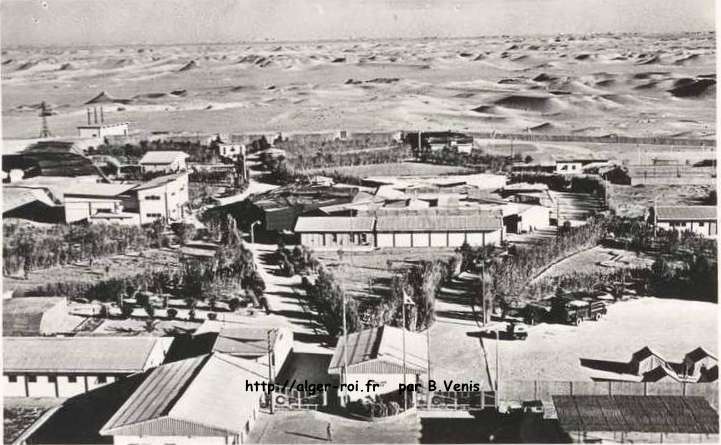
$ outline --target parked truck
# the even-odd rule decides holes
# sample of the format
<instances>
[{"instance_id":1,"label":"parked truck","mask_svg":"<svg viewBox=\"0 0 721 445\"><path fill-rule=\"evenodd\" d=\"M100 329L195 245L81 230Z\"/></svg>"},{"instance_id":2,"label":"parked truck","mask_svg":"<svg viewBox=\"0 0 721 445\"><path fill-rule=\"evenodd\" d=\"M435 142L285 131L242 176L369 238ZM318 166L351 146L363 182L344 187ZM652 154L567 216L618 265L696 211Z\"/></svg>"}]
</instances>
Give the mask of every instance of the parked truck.
<instances>
[{"instance_id":1,"label":"parked truck","mask_svg":"<svg viewBox=\"0 0 721 445\"><path fill-rule=\"evenodd\" d=\"M587 300L573 299L565 297L553 297L550 314L553 321L562 323L580 325L583 320L599 320L607 313L607 309L605 303L601 301L593 299Z\"/></svg>"}]
</instances>

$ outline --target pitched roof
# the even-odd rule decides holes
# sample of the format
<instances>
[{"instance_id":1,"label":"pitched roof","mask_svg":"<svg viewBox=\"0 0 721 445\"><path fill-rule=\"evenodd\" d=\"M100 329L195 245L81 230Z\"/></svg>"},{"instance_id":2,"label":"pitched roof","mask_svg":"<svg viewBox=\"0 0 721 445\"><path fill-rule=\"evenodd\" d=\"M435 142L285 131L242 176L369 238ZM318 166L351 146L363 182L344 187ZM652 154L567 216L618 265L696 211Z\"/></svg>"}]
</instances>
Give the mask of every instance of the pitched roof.
<instances>
[{"instance_id":1,"label":"pitched roof","mask_svg":"<svg viewBox=\"0 0 721 445\"><path fill-rule=\"evenodd\" d=\"M566 432L579 431L591 432L598 431L699 434L718 434L719 428L718 414L703 397L667 396L559 396L552 396L560 425Z\"/></svg>"},{"instance_id":2,"label":"pitched roof","mask_svg":"<svg viewBox=\"0 0 721 445\"><path fill-rule=\"evenodd\" d=\"M255 357L263 356L267 354L269 337L271 344L274 344L279 337L283 335L293 335L284 328L267 328L248 326L238 326L209 320L196 330L195 335L211 334L217 334L213 343L212 352L220 352L238 356Z\"/></svg>"},{"instance_id":3,"label":"pitched roof","mask_svg":"<svg viewBox=\"0 0 721 445\"><path fill-rule=\"evenodd\" d=\"M190 156L186 153L181 151L148 151L141 159L138 163L142 165L145 164L170 164L180 159L184 159Z\"/></svg>"},{"instance_id":4,"label":"pitched roof","mask_svg":"<svg viewBox=\"0 0 721 445\"><path fill-rule=\"evenodd\" d=\"M135 187L134 190L144 190L162 186L169 183L174 181L183 176L187 175L187 173L181 172L168 175L159 176L143 183Z\"/></svg>"},{"instance_id":5,"label":"pitched roof","mask_svg":"<svg viewBox=\"0 0 721 445\"><path fill-rule=\"evenodd\" d=\"M3 337L3 366L5 371L14 372L138 372L145 369L151 352L160 340L156 337L106 337Z\"/></svg>"},{"instance_id":6,"label":"pitched roof","mask_svg":"<svg viewBox=\"0 0 721 445\"><path fill-rule=\"evenodd\" d=\"M2 204L3 212L7 212L26 205L37 201L51 207L56 205L55 203L49 194L49 190L45 189L26 188L16 187L9 187L3 187L2 200Z\"/></svg>"},{"instance_id":7,"label":"pitched roof","mask_svg":"<svg viewBox=\"0 0 721 445\"><path fill-rule=\"evenodd\" d=\"M347 350L347 366L349 372L362 373L403 373L403 329L385 325L380 327L371 328L348 335ZM405 331L405 348L406 370L410 372L426 369L428 356L427 343L424 335L416 332ZM329 373L339 373L346 359L345 355L346 343L345 338L341 336L335 349L329 368Z\"/></svg>"},{"instance_id":8,"label":"pitched roof","mask_svg":"<svg viewBox=\"0 0 721 445\"><path fill-rule=\"evenodd\" d=\"M246 392L245 382L265 382L264 365L224 354L216 353L170 363L155 368L132 395L99 431L103 435L192 436L221 436L240 433L260 394Z\"/></svg>"},{"instance_id":9,"label":"pitched roof","mask_svg":"<svg viewBox=\"0 0 721 445\"><path fill-rule=\"evenodd\" d=\"M681 221L698 220L711 220L715 221L717 219L716 206L656 206L656 216L657 220L677 220Z\"/></svg>"},{"instance_id":10,"label":"pitched roof","mask_svg":"<svg viewBox=\"0 0 721 445\"><path fill-rule=\"evenodd\" d=\"M709 357L715 360L717 359L702 347L698 347L686 354L685 359L694 363L699 361L707 357Z\"/></svg>"},{"instance_id":11,"label":"pitched roof","mask_svg":"<svg viewBox=\"0 0 721 445\"><path fill-rule=\"evenodd\" d=\"M375 219L371 217L306 217L302 216L297 219L294 231L299 233L316 232L369 232L373 230Z\"/></svg>"},{"instance_id":12,"label":"pitched roof","mask_svg":"<svg viewBox=\"0 0 721 445\"><path fill-rule=\"evenodd\" d=\"M3 336L34 335L45 334L43 327L43 319L45 312L59 305L64 304L65 299L61 297L24 297L7 299L3 301Z\"/></svg>"},{"instance_id":13,"label":"pitched roof","mask_svg":"<svg viewBox=\"0 0 721 445\"><path fill-rule=\"evenodd\" d=\"M417 231L494 231L502 228L502 219L499 214L488 212L480 212L472 214L458 215L428 214L421 213L405 216L378 214L376 229L379 232L391 232L396 231L400 232Z\"/></svg>"}]
</instances>

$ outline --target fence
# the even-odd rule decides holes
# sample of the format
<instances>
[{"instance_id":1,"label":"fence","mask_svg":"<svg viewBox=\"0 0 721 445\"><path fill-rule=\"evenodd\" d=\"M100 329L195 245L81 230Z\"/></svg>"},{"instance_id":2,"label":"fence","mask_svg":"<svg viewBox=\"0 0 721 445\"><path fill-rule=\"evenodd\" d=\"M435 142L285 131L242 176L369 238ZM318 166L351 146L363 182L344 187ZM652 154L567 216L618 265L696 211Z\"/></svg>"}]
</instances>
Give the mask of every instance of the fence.
<instances>
[{"instance_id":1,"label":"fence","mask_svg":"<svg viewBox=\"0 0 721 445\"><path fill-rule=\"evenodd\" d=\"M680 138L658 137L639 137L617 136L612 135L604 136L567 135L559 134L499 133L481 132L467 132L472 136L483 139L510 139L520 141L528 141L533 142L542 141L565 142L582 142L597 143L632 144L657 145L689 146L696 147L715 147L716 143L715 139L700 139Z\"/></svg>"},{"instance_id":2,"label":"fence","mask_svg":"<svg viewBox=\"0 0 721 445\"><path fill-rule=\"evenodd\" d=\"M553 395L668 395L703 396L714 409L718 409L718 382L702 383L660 382L621 382L555 381L509 381L501 383L501 387L498 395L501 402L517 402L531 400L542 400L550 403Z\"/></svg>"}]
</instances>

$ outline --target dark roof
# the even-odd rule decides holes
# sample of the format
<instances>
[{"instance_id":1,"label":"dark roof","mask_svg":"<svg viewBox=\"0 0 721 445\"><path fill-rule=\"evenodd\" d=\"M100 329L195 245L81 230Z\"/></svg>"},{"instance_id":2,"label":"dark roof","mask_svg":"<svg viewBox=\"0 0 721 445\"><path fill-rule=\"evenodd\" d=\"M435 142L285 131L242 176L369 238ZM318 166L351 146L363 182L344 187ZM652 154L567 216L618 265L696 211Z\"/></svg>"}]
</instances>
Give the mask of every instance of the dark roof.
<instances>
[{"instance_id":1,"label":"dark roof","mask_svg":"<svg viewBox=\"0 0 721 445\"><path fill-rule=\"evenodd\" d=\"M561 427L568 433L576 431L592 432L597 431L699 434L719 434L719 418L716 412L703 397L665 396L559 396L553 395L553 401Z\"/></svg>"},{"instance_id":2,"label":"dark roof","mask_svg":"<svg viewBox=\"0 0 721 445\"><path fill-rule=\"evenodd\" d=\"M656 206L656 216L657 220L674 220L683 221L706 220L715 221L717 217L716 206Z\"/></svg>"},{"instance_id":3,"label":"dark roof","mask_svg":"<svg viewBox=\"0 0 721 445\"><path fill-rule=\"evenodd\" d=\"M131 373L142 371L147 368L149 356L160 340L156 337L121 336L115 337L4 337L3 342L3 367L6 372L108 372Z\"/></svg>"},{"instance_id":4,"label":"dark roof","mask_svg":"<svg viewBox=\"0 0 721 445\"><path fill-rule=\"evenodd\" d=\"M637 351L632 354L632 361L641 361L650 356L654 355L658 356L648 347L646 346L641 349Z\"/></svg>"},{"instance_id":5,"label":"dark roof","mask_svg":"<svg viewBox=\"0 0 721 445\"><path fill-rule=\"evenodd\" d=\"M19 208L36 201L51 207L56 205L52 198L48 189L42 189L15 187L9 187L3 187L2 200L3 213Z\"/></svg>"},{"instance_id":6,"label":"dark roof","mask_svg":"<svg viewBox=\"0 0 721 445\"><path fill-rule=\"evenodd\" d=\"M7 299L3 301L3 336L36 335L43 333L43 317L47 311L65 303L65 299L61 297L24 297Z\"/></svg>"},{"instance_id":7,"label":"dark roof","mask_svg":"<svg viewBox=\"0 0 721 445\"><path fill-rule=\"evenodd\" d=\"M249 394L244 386L246 382L265 381L265 365L224 354L215 353L159 366L150 372L146 379L100 430L103 435L159 436L224 436L230 434L239 434L257 402L257 393Z\"/></svg>"},{"instance_id":8,"label":"dark roof","mask_svg":"<svg viewBox=\"0 0 721 445\"><path fill-rule=\"evenodd\" d=\"M685 355L687 361L697 362L707 357L709 357L715 360L717 359L707 351L701 347L698 347Z\"/></svg>"},{"instance_id":9,"label":"dark roof","mask_svg":"<svg viewBox=\"0 0 721 445\"><path fill-rule=\"evenodd\" d=\"M329 373L338 373L345 363L349 372L360 373L378 373L382 374L395 373L402 373L403 355L403 331L399 328L392 327L387 325L363 330L348 335L347 360L346 364L346 342L344 337L340 337L329 366ZM426 369L428 353L425 336L416 332L405 331L406 355L406 371Z\"/></svg>"},{"instance_id":10,"label":"dark roof","mask_svg":"<svg viewBox=\"0 0 721 445\"><path fill-rule=\"evenodd\" d=\"M376 229L379 232L398 232L431 231L441 232L448 231L493 231L502 229L502 218L499 214L488 212L473 213L475 214L457 215L427 214L420 213L413 215L403 216L378 214Z\"/></svg>"},{"instance_id":11,"label":"dark roof","mask_svg":"<svg viewBox=\"0 0 721 445\"><path fill-rule=\"evenodd\" d=\"M93 164L92 160L84 155L82 150L73 141L42 141L35 143L18 153L7 158L10 159L15 159L11 162L20 164L27 163L36 165L39 169L41 176L73 176L96 175L103 176L101 171Z\"/></svg>"}]
</instances>

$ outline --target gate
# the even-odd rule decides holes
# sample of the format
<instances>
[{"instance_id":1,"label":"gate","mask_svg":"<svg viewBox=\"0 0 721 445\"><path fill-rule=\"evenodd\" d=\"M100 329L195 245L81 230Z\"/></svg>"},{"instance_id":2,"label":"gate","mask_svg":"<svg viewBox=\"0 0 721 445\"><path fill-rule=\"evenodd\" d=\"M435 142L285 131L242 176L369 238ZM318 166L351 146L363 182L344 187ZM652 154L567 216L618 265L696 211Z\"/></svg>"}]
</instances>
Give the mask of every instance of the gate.
<instances>
[{"instance_id":1,"label":"gate","mask_svg":"<svg viewBox=\"0 0 721 445\"><path fill-rule=\"evenodd\" d=\"M417 400L417 410L462 410L466 411L471 410L481 410L490 407L496 407L495 391L454 392L442 391L428 392L419 392Z\"/></svg>"}]
</instances>

